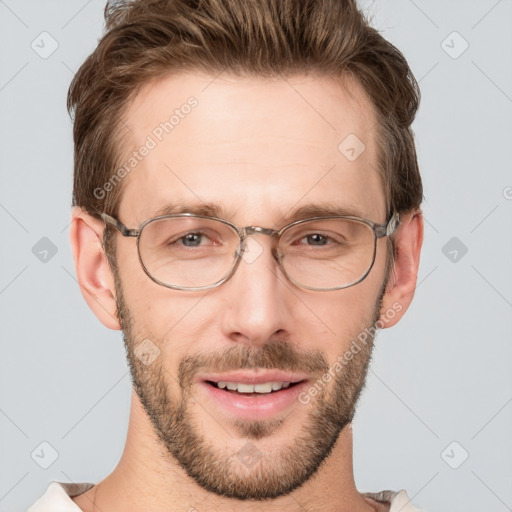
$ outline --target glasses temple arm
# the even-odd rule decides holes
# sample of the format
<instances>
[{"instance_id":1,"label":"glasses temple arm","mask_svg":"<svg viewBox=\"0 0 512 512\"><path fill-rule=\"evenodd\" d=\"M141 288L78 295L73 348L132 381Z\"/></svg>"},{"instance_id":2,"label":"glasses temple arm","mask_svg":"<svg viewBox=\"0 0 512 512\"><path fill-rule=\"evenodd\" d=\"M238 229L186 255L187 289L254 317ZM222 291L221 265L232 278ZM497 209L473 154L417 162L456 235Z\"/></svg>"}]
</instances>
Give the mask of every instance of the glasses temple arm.
<instances>
[{"instance_id":1,"label":"glasses temple arm","mask_svg":"<svg viewBox=\"0 0 512 512\"><path fill-rule=\"evenodd\" d=\"M138 236L139 233L139 229L130 229L113 217L105 213L102 213L101 216L105 223L110 225L114 227L124 236Z\"/></svg>"},{"instance_id":2,"label":"glasses temple arm","mask_svg":"<svg viewBox=\"0 0 512 512\"><path fill-rule=\"evenodd\" d=\"M386 225L377 226L375 230L377 237L382 238L380 237L388 236L392 235L395 231L399 224L399 213L395 212L390 219Z\"/></svg>"}]
</instances>

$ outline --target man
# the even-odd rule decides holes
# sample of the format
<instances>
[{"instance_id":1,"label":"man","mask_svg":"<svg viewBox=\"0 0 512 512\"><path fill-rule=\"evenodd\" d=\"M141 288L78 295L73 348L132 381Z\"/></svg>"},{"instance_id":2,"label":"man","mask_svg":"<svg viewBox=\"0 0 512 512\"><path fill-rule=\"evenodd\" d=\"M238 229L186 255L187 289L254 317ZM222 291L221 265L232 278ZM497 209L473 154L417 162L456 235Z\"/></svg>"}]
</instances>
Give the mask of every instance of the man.
<instances>
[{"instance_id":1,"label":"man","mask_svg":"<svg viewBox=\"0 0 512 512\"><path fill-rule=\"evenodd\" d=\"M422 190L411 128L419 99L418 87L402 54L368 25L352 0L137 0L106 5L106 34L75 76L67 103L74 114L75 170L71 239L77 275L85 300L106 328L122 329L134 386L126 447L116 470L99 483L65 484L54 481L30 511L134 512L139 511L417 511L404 490L358 493L353 477L351 424L369 365L376 330L397 324L413 299L423 235L420 207Z\"/></svg>"}]
</instances>

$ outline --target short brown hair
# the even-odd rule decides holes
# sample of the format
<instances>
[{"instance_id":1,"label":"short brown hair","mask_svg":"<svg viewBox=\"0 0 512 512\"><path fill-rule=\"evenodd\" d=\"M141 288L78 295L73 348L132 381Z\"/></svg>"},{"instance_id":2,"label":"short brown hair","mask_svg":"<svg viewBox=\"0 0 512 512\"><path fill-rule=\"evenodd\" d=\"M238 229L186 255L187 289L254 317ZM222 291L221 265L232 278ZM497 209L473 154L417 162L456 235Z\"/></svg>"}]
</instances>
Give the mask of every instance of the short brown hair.
<instances>
[{"instance_id":1,"label":"short brown hair","mask_svg":"<svg viewBox=\"0 0 512 512\"><path fill-rule=\"evenodd\" d=\"M80 68L72 81L68 95L68 109L74 118L74 140L75 150L73 204L80 206L92 215L99 216L103 211L117 216L122 186L116 186L104 197L98 198L94 191L108 182L121 162L122 117L128 104L142 85L176 71L205 71L215 75L224 71L238 75L270 77L307 73L330 77L354 76L361 84L376 109L379 125L379 170L383 177L388 217L393 211L406 212L419 209L422 199L422 185L411 126L419 104L419 87L402 53L371 27L353 0L118 0L108 2L105 10L106 30L97 47Z\"/></svg>"}]
</instances>

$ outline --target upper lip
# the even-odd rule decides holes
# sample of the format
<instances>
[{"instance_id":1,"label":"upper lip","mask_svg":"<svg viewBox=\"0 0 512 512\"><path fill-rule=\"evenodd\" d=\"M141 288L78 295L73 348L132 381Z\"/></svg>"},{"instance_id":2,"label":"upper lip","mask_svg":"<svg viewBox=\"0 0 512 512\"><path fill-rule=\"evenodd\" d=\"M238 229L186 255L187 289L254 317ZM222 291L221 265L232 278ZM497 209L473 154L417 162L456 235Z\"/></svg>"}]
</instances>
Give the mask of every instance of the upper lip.
<instances>
[{"instance_id":1,"label":"upper lip","mask_svg":"<svg viewBox=\"0 0 512 512\"><path fill-rule=\"evenodd\" d=\"M237 370L223 373L207 373L203 374L198 377L198 381L225 382L231 382L249 384L260 384L270 382L285 382L296 383L307 379L307 375L302 373L279 370L261 370L257 371L243 370Z\"/></svg>"}]
</instances>

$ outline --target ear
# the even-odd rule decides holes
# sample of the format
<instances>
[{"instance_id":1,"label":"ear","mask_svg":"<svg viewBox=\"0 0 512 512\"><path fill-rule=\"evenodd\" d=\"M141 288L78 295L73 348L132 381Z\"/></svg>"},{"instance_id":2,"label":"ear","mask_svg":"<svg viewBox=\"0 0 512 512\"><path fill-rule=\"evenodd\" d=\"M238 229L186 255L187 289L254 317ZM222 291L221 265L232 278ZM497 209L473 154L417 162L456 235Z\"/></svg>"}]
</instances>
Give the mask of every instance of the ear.
<instances>
[{"instance_id":1,"label":"ear","mask_svg":"<svg viewBox=\"0 0 512 512\"><path fill-rule=\"evenodd\" d=\"M105 226L104 222L92 216L79 207L74 207L72 211L72 218L70 228L70 239L78 282L82 293L88 305L99 320L108 328L117 330L121 328L117 313L114 279L101 243Z\"/></svg>"},{"instance_id":2,"label":"ear","mask_svg":"<svg viewBox=\"0 0 512 512\"><path fill-rule=\"evenodd\" d=\"M421 211L416 211L403 215L400 219L400 224L394 236L397 252L397 256L393 267L390 272L390 278L383 298L380 316L379 325L383 328L391 327L397 323L405 313L412 301L415 292L421 249L423 241L423 217Z\"/></svg>"}]
</instances>

